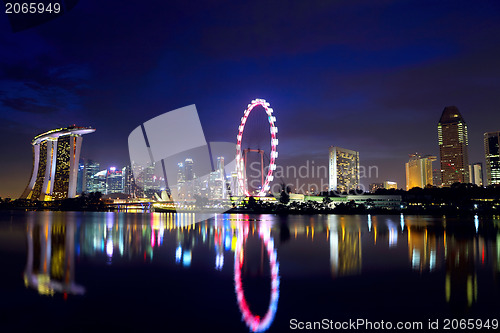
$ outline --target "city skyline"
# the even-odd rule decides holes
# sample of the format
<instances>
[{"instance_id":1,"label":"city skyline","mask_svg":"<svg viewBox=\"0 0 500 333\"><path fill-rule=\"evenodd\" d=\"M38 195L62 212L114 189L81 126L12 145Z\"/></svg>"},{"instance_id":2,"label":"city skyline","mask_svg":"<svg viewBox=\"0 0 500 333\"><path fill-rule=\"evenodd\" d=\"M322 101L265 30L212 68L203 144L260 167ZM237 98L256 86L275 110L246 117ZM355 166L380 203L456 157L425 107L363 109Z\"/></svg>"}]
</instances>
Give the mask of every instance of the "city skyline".
<instances>
[{"instance_id":1,"label":"city skyline","mask_svg":"<svg viewBox=\"0 0 500 333\"><path fill-rule=\"evenodd\" d=\"M129 171L132 181L133 179L131 170L126 171L128 167L130 170L130 165L125 165L121 170L115 168L116 163L111 164L114 165L99 171L99 163L95 163L98 171L88 175L87 174L86 162L94 163L93 160L80 158L80 164L77 163L75 171L78 173L78 178L73 177L73 183L71 191L76 190L75 194L78 195L83 192L99 191L107 195L115 193L129 194L135 194L135 192L126 191L124 190L132 185L130 184L126 184L124 175ZM420 171L410 171L408 162L405 163L406 185L406 191L414 187L422 187L424 180L418 180L415 177L423 177L431 180L426 183L432 185L433 171L437 171L432 165L432 160L435 160L435 156L427 155L421 158L419 154L415 153L416 154L409 154L410 158L410 165L416 161L422 159L422 161L429 159L431 161L423 163L431 163L425 166L426 170L421 172L422 166L418 167ZM337 173L332 163L336 159L332 159L332 151L340 150L341 152L355 154L356 156L356 167L354 173L357 174L356 186L352 187L352 189L356 189L358 183L365 192L373 192L371 188L375 183L365 184L366 182L360 182L360 178L367 178L363 176L364 172L359 170L359 152L355 152L348 149L338 147L330 146L329 161L330 159L329 176L329 181L330 185L328 187L330 191L338 191L335 186L332 185L332 177L337 178L333 175ZM454 106L449 106L444 109L438 124L438 135L439 143L442 144L443 139L443 130L440 129L445 125L452 123L451 126L455 126L455 119L458 119L459 127L464 126L465 130L464 138L458 141L465 141L467 147L468 142L467 131L467 127L458 109ZM467 182L481 186L486 185L491 185L488 175L490 171L486 167L484 179L485 177L486 181L484 184L482 180L483 176L482 164L482 162L470 163L464 163L464 181L459 182ZM59 132L64 133L73 127L65 129L51 130L36 136L33 140L33 146L37 140L38 146L41 141L46 141L45 137L51 135L55 137L50 140L56 140L60 136ZM487 139L486 141L487 136L494 136L498 139L498 132L484 133L485 153L484 157L488 166L488 158L498 150L498 144L492 149L496 149L495 152L491 152L489 155L486 149ZM36 174L40 172L37 170L33 170L34 173L31 177L30 183L23 193L21 198L27 198L30 194L34 185L34 181L37 180ZM113 185L108 184L115 173L120 173L120 181L119 179L120 186L114 185L117 188L107 188ZM384 180L381 188L393 188L395 189L402 188L402 186L398 187L396 182ZM160 189L168 189L164 186L162 186L163 182L161 176L158 176L159 182L156 186L151 187L152 190L156 191ZM178 163L179 168L184 168L183 164L190 163L191 172L192 174L192 165L193 161L190 157L184 161ZM224 156L219 156L217 159L217 167L214 172L220 171L220 159L222 159L222 166L224 162ZM36 159L40 149L36 150L34 149L34 168L37 166ZM89 177L95 180L96 184L89 187L88 182ZM148 197L143 191L148 188L147 183L143 183L142 190L144 197ZM235 170L226 172L226 178L230 178L232 173L236 172ZM321 189L317 185L312 183L313 187L318 187L315 191L327 190L325 184L325 188ZM351 168L346 165L344 168L346 172L352 172ZM459 133L453 128L451 137ZM154 165L151 170L151 176L155 176ZM423 173L427 174L424 176L417 176L417 173ZM46 164L57 165L54 163L45 161ZM149 197L154 198L153 196L153 192L149 193ZM186 169L186 179L187 179L192 177L187 177L188 169ZM78 157L79 155L80 147L81 143L78 146ZM307 182L310 178L304 178L303 181ZM88 129L86 128L74 127L75 129ZM48 179L55 179L53 174L52 177L48 177ZM47 181L44 181L44 186L47 187ZM339 192L346 192L345 188ZM50 134L56 131L60 131L55 134ZM387 186L386 183L391 183L391 186ZM413 172L413 174L409 176L409 172ZM44 149L48 151L49 148L45 147ZM463 157L461 152L459 158ZM94 129L90 129L91 132L95 131ZM99 175L102 179L98 180ZM73 198L74 194L69 196ZM465 156L468 155L466 150ZM498 154L493 156L496 158ZM299 194L303 192L295 192ZM49 200L51 200L51 196L49 196ZM454 143L454 137L452 140ZM444 132L446 133L446 128ZM414 185L418 183L419 185ZM447 185L448 187L451 183Z\"/></svg>"},{"instance_id":2,"label":"city skyline","mask_svg":"<svg viewBox=\"0 0 500 333\"><path fill-rule=\"evenodd\" d=\"M404 164L409 153L416 151L438 156L435 126L441 110L448 105L456 105L467 121L469 132L469 163L484 162L483 133L499 131L500 116L496 110L500 98L496 92L500 78L500 35L500 3L492 1L478 5L465 1L430 3L423 2L401 3L390 1L377 3L361 2L347 3L255 3L248 5L205 4L198 6L176 3L159 4L155 12L170 12L178 19L165 21L163 16L152 15L148 8L133 8L135 22L149 22L145 25L130 22L131 8L111 9L112 5L81 2L68 13L48 23L17 33L11 31L6 15L0 15L0 40L4 43L0 59L0 114L2 121L1 146L0 177L0 196L16 198L21 195L30 172L31 154L28 143L35 133L73 123L88 124L99 129L84 145L81 156L100 161L105 166L128 164L126 139L131 130L146 120L173 109L196 103L207 140L233 142L241 115L247 101L257 97L266 98L273 105L280 129L279 166L304 165L307 160L327 166L326 152L331 144L360 152L360 165L379 167L379 177L360 181L366 185L394 179L401 188L405 181ZM256 22L263 12L268 18L261 27Z\"/></svg>"}]
</instances>

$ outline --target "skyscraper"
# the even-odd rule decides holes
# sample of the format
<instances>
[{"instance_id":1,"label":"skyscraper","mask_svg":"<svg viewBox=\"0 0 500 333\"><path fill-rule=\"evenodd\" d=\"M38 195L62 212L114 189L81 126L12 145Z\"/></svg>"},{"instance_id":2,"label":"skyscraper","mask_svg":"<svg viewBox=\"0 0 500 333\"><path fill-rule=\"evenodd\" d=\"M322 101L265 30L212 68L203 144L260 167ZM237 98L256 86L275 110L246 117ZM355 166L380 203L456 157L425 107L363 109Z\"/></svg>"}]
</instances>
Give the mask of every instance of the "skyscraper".
<instances>
[{"instance_id":1,"label":"skyscraper","mask_svg":"<svg viewBox=\"0 0 500 333\"><path fill-rule=\"evenodd\" d=\"M470 183L474 184L478 186L482 186L484 185L483 178L483 174L482 170L483 168L482 163L478 162L478 163L471 164L469 165Z\"/></svg>"},{"instance_id":2,"label":"skyscraper","mask_svg":"<svg viewBox=\"0 0 500 333\"><path fill-rule=\"evenodd\" d=\"M187 158L184 163L185 173L185 180L188 181L192 180L195 178L193 170L193 165L194 163L192 159L191 158Z\"/></svg>"},{"instance_id":3,"label":"skyscraper","mask_svg":"<svg viewBox=\"0 0 500 333\"><path fill-rule=\"evenodd\" d=\"M349 192L349 191L357 188L359 184L359 152L338 147L332 146L329 149L329 191L345 192Z\"/></svg>"},{"instance_id":4,"label":"skyscraper","mask_svg":"<svg viewBox=\"0 0 500 333\"><path fill-rule=\"evenodd\" d=\"M82 141L82 135L94 132L96 130L89 127L80 127L72 126L67 128L54 129L36 136L32 141L33 151L33 168L31 178L21 198L26 199L47 201L47 200L71 198L75 197L76 193L79 159Z\"/></svg>"},{"instance_id":5,"label":"skyscraper","mask_svg":"<svg viewBox=\"0 0 500 333\"><path fill-rule=\"evenodd\" d=\"M485 150L486 168L487 181L488 185L500 184L500 132L489 132L484 134L484 144Z\"/></svg>"},{"instance_id":6,"label":"skyscraper","mask_svg":"<svg viewBox=\"0 0 500 333\"><path fill-rule=\"evenodd\" d=\"M123 183L123 177L122 170L118 170L114 167L110 167L107 171L106 178L106 194L117 193L122 193L124 192Z\"/></svg>"},{"instance_id":7,"label":"skyscraper","mask_svg":"<svg viewBox=\"0 0 500 333\"><path fill-rule=\"evenodd\" d=\"M433 169L433 186L440 187L442 186L442 182L441 173L440 167Z\"/></svg>"},{"instance_id":8,"label":"skyscraper","mask_svg":"<svg viewBox=\"0 0 500 333\"><path fill-rule=\"evenodd\" d=\"M405 163L406 175L406 190L416 187L424 188L428 185L433 185L433 175L432 162L436 160L436 156L431 156L429 155L422 157L418 154L411 154L409 161Z\"/></svg>"},{"instance_id":9,"label":"skyscraper","mask_svg":"<svg viewBox=\"0 0 500 333\"><path fill-rule=\"evenodd\" d=\"M95 176L100 170L100 164L92 160L86 160L84 164L84 172L83 187L83 191L88 192L96 192L98 189L98 184L97 180Z\"/></svg>"},{"instance_id":10,"label":"skyscraper","mask_svg":"<svg viewBox=\"0 0 500 333\"><path fill-rule=\"evenodd\" d=\"M124 193L129 195L134 198L139 198L144 196L143 189L137 185L133 175L132 167L130 166L126 166L122 168L123 181L123 185Z\"/></svg>"},{"instance_id":11,"label":"skyscraper","mask_svg":"<svg viewBox=\"0 0 500 333\"><path fill-rule=\"evenodd\" d=\"M453 106L448 106L444 108L438 124L438 136L440 152L442 186L450 186L455 182L465 183L469 182L468 153L468 135L467 126L457 107Z\"/></svg>"}]
</instances>

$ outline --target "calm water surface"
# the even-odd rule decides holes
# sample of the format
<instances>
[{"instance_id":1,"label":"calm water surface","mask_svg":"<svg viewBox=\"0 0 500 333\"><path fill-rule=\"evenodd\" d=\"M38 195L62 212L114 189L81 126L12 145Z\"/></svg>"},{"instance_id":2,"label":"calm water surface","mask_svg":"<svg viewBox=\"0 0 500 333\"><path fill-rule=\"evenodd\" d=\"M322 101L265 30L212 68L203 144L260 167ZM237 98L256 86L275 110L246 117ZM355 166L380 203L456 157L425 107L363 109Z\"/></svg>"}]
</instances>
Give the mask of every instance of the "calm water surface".
<instances>
[{"instance_id":1,"label":"calm water surface","mask_svg":"<svg viewBox=\"0 0 500 333\"><path fill-rule=\"evenodd\" d=\"M255 331L290 332L290 320L307 321L363 319L374 321L419 321L427 325L428 319L461 318L500 319L500 218L467 218L459 219L411 216L343 216L335 215L291 216L224 214L193 225L193 214L56 212L0 212L0 332L29 331L67 332L71 331L244 332Z\"/></svg>"}]
</instances>

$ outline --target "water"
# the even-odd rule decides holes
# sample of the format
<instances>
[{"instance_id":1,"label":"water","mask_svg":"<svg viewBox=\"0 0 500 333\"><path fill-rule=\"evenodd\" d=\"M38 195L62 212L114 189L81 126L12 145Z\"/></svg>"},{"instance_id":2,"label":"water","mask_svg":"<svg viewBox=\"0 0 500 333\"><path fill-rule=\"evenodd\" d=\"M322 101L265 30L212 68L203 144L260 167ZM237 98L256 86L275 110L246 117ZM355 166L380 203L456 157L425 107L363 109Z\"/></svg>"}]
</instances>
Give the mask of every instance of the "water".
<instances>
[{"instance_id":1,"label":"water","mask_svg":"<svg viewBox=\"0 0 500 333\"><path fill-rule=\"evenodd\" d=\"M467 218L459 219L411 216L343 216L333 215L291 216L226 214L195 224L193 214L57 212L0 212L0 332L19 331L81 332L98 331L240 332L258 331L289 332L291 323L331 320L338 322L361 319L373 322L422 322L425 328L430 320L440 319L440 329L445 318L499 319L500 307L500 219Z\"/></svg>"}]
</instances>

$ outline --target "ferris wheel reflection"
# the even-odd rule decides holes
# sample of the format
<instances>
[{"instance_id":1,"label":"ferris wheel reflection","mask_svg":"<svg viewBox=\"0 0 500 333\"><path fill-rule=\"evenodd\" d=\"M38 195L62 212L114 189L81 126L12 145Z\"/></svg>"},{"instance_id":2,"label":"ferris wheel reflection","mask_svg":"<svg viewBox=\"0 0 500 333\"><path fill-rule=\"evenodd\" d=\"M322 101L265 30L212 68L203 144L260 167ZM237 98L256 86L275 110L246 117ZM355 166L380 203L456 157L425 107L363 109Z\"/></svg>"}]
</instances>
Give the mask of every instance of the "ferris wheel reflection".
<instances>
[{"instance_id":1,"label":"ferris wheel reflection","mask_svg":"<svg viewBox=\"0 0 500 333\"><path fill-rule=\"evenodd\" d=\"M251 311L244 294L241 272L245 257L244 245L247 241L250 229L248 223L244 224L237 229L237 241L234 256L234 272L235 292L237 297L237 301L239 309L242 314L242 319L252 332L262 332L267 330L273 322L277 309L279 294L279 286L280 282L279 271L279 263L277 260L277 255L270 227L267 223L260 224L258 231L259 237L263 243L269 259L270 270L271 274L271 295L268 310L262 318Z\"/></svg>"}]
</instances>

